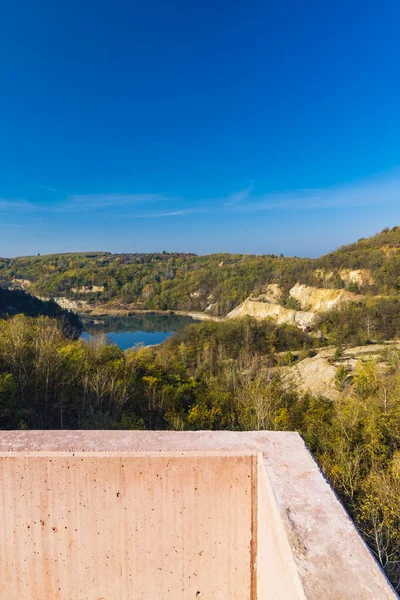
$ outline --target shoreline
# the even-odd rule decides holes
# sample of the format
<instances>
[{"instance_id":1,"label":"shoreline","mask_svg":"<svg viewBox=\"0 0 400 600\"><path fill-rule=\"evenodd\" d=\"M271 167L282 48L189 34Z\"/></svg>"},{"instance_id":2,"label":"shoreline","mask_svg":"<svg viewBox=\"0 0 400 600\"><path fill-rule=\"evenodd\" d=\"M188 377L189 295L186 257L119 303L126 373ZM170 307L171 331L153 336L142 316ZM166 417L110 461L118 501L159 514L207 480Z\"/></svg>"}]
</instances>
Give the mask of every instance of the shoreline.
<instances>
[{"instance_id":1,"label":"shoreline","mask_svg":"<svg viewBox=\"0 0 400 600\"><path fill-rule=\"evenodd\" d=\"M216 317L200 311L168 310L154 310L137 308L134 306L120 304L115 306L110 302L111 306L106 304L102 304L92 305L83 300L78 300L62 297L53 297L52 299L63 308L74 312L81 318L125 317L136 316L184 316L189 317L195 320L204 321L210 321L221 322L225 320L225 317ZM38 297L43 300L49 300L50 298Z\"/></svg>"},{"instance_id":2,"label":"shoreline","mask_svg":"<svg viewBox=\"0 0 400 600\"><path fill-rule=\"evenodd\" d=\"M223 317L217 317L209 315L205 313L194 311L161 310L149 310L139 309L135 310L118 308L120 309L111 309L99 310L97 306L91 310L75 310L79 317L85 319L98 319L110 317L123 317L146 316L176 316L189 317L194 320L203 321L210 321L221 322L225 320Z\"/></svg>"}]
</instances>

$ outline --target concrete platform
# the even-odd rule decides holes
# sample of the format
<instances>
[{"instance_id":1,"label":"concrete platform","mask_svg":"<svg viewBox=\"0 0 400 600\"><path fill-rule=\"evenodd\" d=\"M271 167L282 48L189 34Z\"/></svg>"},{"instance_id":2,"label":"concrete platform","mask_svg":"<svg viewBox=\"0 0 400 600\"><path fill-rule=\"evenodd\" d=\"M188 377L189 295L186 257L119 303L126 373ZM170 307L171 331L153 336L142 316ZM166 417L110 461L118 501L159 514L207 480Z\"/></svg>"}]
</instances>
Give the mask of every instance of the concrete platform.
<instances>
[{"instance_id":1,"label":"concrete platform","mask_svg":"<svg viewBox=\"0 0 400 600\"><path fill-rule=\"evenodd\" d=\"M397 597L304 445L298 434L286 432L205 432L31 431L27 432L0 432L0 598L6 600L186 600L193 599L238 600L291 599L334 600L377 600Z\"/></svg>"}]
</instances>

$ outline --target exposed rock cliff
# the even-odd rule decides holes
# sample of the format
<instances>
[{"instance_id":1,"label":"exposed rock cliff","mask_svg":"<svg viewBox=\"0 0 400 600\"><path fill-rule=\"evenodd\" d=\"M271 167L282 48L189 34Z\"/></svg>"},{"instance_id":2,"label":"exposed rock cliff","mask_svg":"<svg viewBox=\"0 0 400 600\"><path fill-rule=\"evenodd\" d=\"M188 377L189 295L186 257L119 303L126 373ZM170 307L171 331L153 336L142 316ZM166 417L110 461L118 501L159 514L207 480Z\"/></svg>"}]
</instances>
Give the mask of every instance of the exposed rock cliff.
<instances>
[{"instance_id":1,"label":"exposed rock cliff","mask_svg":"<svg viewBox=\"0 0 400 600\"><path fill-rule=\"evenodd\" d=\"M262 295L259 296L259 298L273 304L278 304L283 295L283 292L279 284L273 283L268 285L265 291Z\"/></svg>"},{"instance_id":2,"label":"exposed rock cliff","mask_svg":"<svg viewBox=\"0 0 400 600\"><path fill-rule=\"evenodd\" d=\"M316 269L314 273L322 283L331 284L337 277L345 284L355 284L361 288L370 286L374 283L371 271L368 269L346 269L334 270Z\"/></svg>"},{"instance_id":3,"label":"exposed rock cliff","mask_svg":"<svg viewBox=\"0 0 400 600\"><path fill-rule=\"evenodd\" d=\"M247 315L259 319L267 318L269 317L275 319L278 324L287 323L305 328L311 325L315 316L313 312L297 311L285 308L278 304L257 301L249 298L240 305L230 312L227 316L228 319L242 317Z\"/></svg>"},{"instance_id":4,"label":"exposed rock cliff","mask_svg":"<svg viewBox=\"0 0 400 600\"><path fill-rule=\"evenodd\" d=\"M297 300L302 310L297 310L286 308L275 301L281 297L281 291L278 285L269 285L267 292L257 298L248 298L240 305L231 311L227 316L228 319L242 317L247 315L259 319L268 318L273 318L278 324L287 323L296 325L302 328L306 328L311 326L317 314L325 312L345 303L358 300L361 297L342 289L327 289L297 284L289 291L289 295Z\"/></svg>"},{"instance_id":5,"label":"exposed rock cliff","mask_svg":"<svg viewBox=\"0 0 400 600\"><path fill-rule=\"evenodd\" d=\"M299 302L302 310L310 311L314 313L319 312L325 312L339 305L359 299L359 296L356 295L343 289L329 289L312 287L300 284L296 284L290 291L289 294Z\"/></svg>"},{"instance_id":6,"label":"exposed rock cliff","mask_svg":"<svg viewBox=\"0 0 400 600\"><path fill-rule=\"evenodd\" d=\"M13 278L11 281L12 285L13 286L17 289L28 290L31 285L31 281L30 281L26 279L17 278Z\"/></svg>"},{"instance_id":7,"label":"exposed rock cliff","mask_svg":"<svg viewBox=\"0 0 400 600\"><path fill-rule=\"evenodd\" d=\"M75 312L80 313L85 312L89 312L91 308L86 301L80 300L74 300L63 297L56 297L52 299L60 306L64 309ZM50 298L43 297L39 297L40 300L49 302Z\"/></svg>"},{"instance_id":8,"label":"exposed rock cliff","mask_svg":"<svg viewBox=\"0 0 400 600\"><path fill-rule=\"evenodd\" d=\"M344 350L341 359L335 360L335 354L336 348L332 347L319 350L316 356L304 359L292 366L284 368L283 373L296 383L302 391L310 391L316 395L322 395L333 400L337 400L351 392L354 375L360 362L374 361L382 372L388 369L390 364L390 359L386 353L391 350L396 352L400 346L399 342L387 344L354 347ZM335 378L339 366L344 366L348 375L348 385L340 392L335 385Z\"/></svg>"},{"instance_id":9,"label":"exposed rock cliff","mask_svg":"<svg viewBox=\"0 0 400 600\"><path fill-rule=\"evenodd\" d=\"M344 283L354 283L361 287L368 286L373 284L372 272L368 269L360 269L356 270L342 269L340 272L340 277Z\"/></svg>"},{"instance_id":10,"label":"exposed rock cliff","mask_svg":"<svg viewBox=\"0 0 400 600\"><path fill-rule=\"evenodd\" d=\"M83 294L88 294L92 293L103 292L104 290L104 286L102 285L100 286L95 285L91 286L83 286L76 288L75 287L71 288L72 293Z\"/></svg>"}]
</instances>

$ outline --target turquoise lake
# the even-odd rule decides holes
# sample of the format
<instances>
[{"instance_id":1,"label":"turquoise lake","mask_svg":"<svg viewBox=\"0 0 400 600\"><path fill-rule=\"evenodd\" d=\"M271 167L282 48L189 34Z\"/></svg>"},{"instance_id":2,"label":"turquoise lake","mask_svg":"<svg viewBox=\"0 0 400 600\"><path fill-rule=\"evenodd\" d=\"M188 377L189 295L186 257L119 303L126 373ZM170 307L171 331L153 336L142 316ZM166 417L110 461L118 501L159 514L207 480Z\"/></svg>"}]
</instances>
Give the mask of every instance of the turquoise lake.
<instances>
[{"instance_id":1,"label":"turquoise lake","mask_svg":"<svg viewBox=\"0 0 400 600\"><path fill-rule=\"evenodd\" d=\"M82 339L88 340L93 337L101 335L106 335L110 342L118 345L123 351L138 345L142 345L147 346L160 344L176 332L180 331L189 324L197 322L190 317L175 315L138 315L130 317L107 317L100 319L96 317L91 321L84 321L84 331L81 336Z\"/></svg>"}]
</instances>

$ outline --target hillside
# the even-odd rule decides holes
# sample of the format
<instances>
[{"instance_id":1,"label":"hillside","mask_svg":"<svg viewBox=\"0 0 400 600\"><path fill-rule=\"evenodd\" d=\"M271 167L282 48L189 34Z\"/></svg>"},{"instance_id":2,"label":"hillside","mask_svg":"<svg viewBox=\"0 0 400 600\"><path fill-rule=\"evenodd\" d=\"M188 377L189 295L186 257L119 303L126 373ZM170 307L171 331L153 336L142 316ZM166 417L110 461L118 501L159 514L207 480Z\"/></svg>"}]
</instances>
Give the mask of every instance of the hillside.
<instances>
[{"instance_id":1,"label":"hillside","mask_svg":"<svg viewBox=\"0 0 400 600\"><path fill-rule=\"evenodd\" d=\"M9 290L0 287L0 319L20 314L30 317L48 316L55 319L60 322L66 335L73 338L78 338L84 328L77 315L60 307L55 301L43 301L29 294L22 290Z\"/></svg>"},{"instance_id":2,"label":"hillside","mask_svg":"<svg viewBox=\"0 0 400 600\"><path fill-rule=\"evenodd\" d=\"M266 293L258 297L250 297L228 314L227 319L249 316L257 319L272 318L279 324L288 323L304 329L310 328L316 321L318 315L345 306L350 302L357 302L361 297L354 294L344 289L333 289L319 288L298 283L289 290L285 304L280 303L285 294L278 284L269 284Z\"/></svg>"},{"instance_id":3,"label":"hillside","mask_svg":"<svg viewBox=\"0 0 400 600\"><path fill-rule=\"evenodd\" d=\"M361 368L374 366L382 374L388 373L393 362L399 355L400 342L387 342L383 344L375 344L346 348L338 352L337 348L331 347L316 350L314 356L307 356L303 357L295 354L293 364L285 368L285 376L301 390L305 392L309 391L316 396L322 396L335 401L354 393L354 384Z\"/></svg>"},{"instance_id":4,"label":"hillside","mask_svg":"<svg viewBox=\"0 0 400 600\"><path fill-rule=\"evenodd\" d=\"M339 248L335 251L320 258L319 261L322 267L339 269L343 268L354 269L370 269L375 272L375 277L381 268L389 263L392 265L397 264L398 254L400 250L400 227L396 226L391 229L387 228L381 232L369 238L361 238L355 243L343 246Z\"/></svg>"},{"instance_id":5,"label":"hillside","mask_svg":"<svg viewBox=\"0 0 400 600\"><path fill-rule=\"evenodd\" d=\"M66 254L0 259L0 284L27 290L40 297L62 297L81 301L93 307L111 302L130 305L130 310L163 310L204 311L211 315L224 316L250 298L260 297L268 292L270 284L278 284L282 294L277 304L289 309L297 310L294 297L289 292L298 284L320 289L345 290L353 294L397 296L400 289L400 228L396 227L337 250L317 259L305 259L272 255L243 255L221 254L202 256L175 253L133 254L113 254L105 252Z\"/></svg>"}]
</instances>

